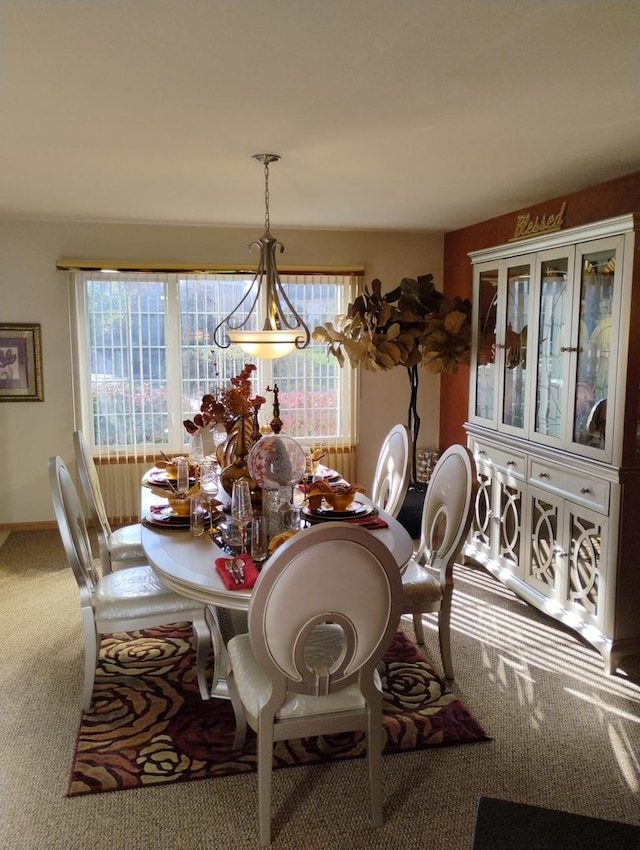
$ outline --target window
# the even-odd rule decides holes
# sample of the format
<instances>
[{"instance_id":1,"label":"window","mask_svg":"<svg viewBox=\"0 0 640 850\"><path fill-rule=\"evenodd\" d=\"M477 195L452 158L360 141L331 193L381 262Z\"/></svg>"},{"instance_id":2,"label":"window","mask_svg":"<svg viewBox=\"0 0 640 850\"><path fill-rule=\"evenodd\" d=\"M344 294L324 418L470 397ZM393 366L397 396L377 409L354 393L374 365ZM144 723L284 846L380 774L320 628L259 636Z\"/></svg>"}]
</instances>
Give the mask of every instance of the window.
<instances>
[{"instance_id":1,"label":"window","mask_svg":"<svg viewBox=\"0 0 640 850\"><path fill-rule=\"evenodd\" d=\"M248 362L256 362L254 391L268 398L259 416L264 427L272 417L272 395L265 390L277 383L280 391L280 416L286 433L314 444L329 444L334 448L354 446L355 369L340 368L335 358L328 358L324 345L311 342L308 348L272 361L254 360L234 344L225 350L213 345L213 330L239 301L252 276L248 274L210 273L82 272L72 274L77 337L75 360L79 423L99 458L157 457L160 452L185 452L188 438L182 423L199 409L202 396L223 386ZM311 329L346 311L347 304L354 299L359 281L355 275L309 274L280 274L295 307Z\"/></svg>"}]
</instances>

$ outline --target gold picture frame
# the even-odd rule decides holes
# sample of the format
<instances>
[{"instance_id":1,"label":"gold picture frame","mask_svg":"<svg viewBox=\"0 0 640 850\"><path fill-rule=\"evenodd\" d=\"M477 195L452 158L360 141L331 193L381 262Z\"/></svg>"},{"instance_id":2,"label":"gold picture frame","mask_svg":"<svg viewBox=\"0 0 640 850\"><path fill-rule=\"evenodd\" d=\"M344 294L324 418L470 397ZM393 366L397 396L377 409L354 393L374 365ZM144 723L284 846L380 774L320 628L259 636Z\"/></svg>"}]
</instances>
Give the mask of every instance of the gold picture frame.
<instances>
[{"instance_id":1,"label":"gold picture frame","mask_svg":"<svg viewBox=\"0 0 640 850\"><path fill-rule=\"evenodd\" d=\"M1 323L0 328L0 401L44 401L42 369L41 330L40 324L13 323Z\"/></svg>"}]
</instances>

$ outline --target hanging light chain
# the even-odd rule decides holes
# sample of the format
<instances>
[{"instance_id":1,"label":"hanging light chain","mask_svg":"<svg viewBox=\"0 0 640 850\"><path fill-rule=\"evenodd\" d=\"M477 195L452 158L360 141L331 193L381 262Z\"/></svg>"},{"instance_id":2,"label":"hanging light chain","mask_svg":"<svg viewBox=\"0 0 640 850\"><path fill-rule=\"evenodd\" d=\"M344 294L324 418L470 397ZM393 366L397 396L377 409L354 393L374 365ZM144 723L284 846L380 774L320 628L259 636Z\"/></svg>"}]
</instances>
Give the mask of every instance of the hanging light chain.
<instances>
[{"instance_id":1,"label":"hanging light chain","mask_svg":"<svg viewBox=\"0 0 640 850\"><path fill-rule=\"evenodd\" d=\"M267 232L270 231L269 198L269 164L267 160L264 164L265 188L265 229Z\"/></svg>"},{"instance_id":2,"label":"hanging light chain","mask_svg":"<svg viewBox=\"0 0 640 850\"><path fill-rule=\"evenodd\" d=\"M276 154L264 153L266 154L255 154L252 158L257 161L262 163L264 167L265 187L265 227L266 233L270 231L269 197L269 165L270 163L279 161L281 157Z\"/></svg>"}]
</instances>

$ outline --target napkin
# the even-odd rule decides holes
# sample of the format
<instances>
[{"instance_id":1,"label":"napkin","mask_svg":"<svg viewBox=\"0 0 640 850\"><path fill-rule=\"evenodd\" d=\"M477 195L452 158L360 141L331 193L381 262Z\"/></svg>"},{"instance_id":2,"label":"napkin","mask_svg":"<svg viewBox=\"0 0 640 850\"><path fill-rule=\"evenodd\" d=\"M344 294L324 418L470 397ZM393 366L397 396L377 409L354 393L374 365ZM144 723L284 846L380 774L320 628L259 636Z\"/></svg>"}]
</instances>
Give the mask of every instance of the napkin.
<instances>
[{"instance_id":1,"label":"napkin","mask_svg":"<svg viewBox=\"0 0 640 850\"><path fill-rule=\"evenodd\" d=\"M237 558L218 558L215 562L216 569L228 590L244 590L252 588L258 578L259 573L250 555L246 554L241 554L235 557L243 560L244 564L244 569L245 581L237 585L227 568L228 564Z\"/></svg>"},{"instance_id":2,"label":"napkin","mask_svg":"<svg viewBox=\"0 0 640 850\"><path fill-rule=\"evenodd\" d=\"M366 529L372 530L388 528L388 523L382 518L376 515L369 515L362 517L335 517L336 521L344 522L358 525ZM313 524L320 523L332 518L328 515L322 518L315 517L311 514L305 516L305 520Z\"/></svg>"},{"instance_id":3,"label":"napkin","mask_svg":"<svg viewBox=\"0 0 640 850\"><path fill-rule=\"evenodd\" d=\"M385 520L378 516L367 516L363 517L356 517L348 518L341 520L351 524L356 524L368 529L379 529L388 528L388 524Z\"/></svg>"}]
</instances>

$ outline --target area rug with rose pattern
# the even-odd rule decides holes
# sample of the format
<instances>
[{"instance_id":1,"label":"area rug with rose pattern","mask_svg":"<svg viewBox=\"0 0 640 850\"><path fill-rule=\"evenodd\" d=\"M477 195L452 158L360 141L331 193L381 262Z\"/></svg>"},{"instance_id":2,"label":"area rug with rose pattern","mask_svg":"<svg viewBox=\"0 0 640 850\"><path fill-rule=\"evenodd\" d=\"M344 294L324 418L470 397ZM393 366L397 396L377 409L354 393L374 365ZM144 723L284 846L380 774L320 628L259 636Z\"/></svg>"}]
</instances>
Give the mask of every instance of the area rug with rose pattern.
<instances>
[{"instance_id":1,"label":"area rug with rose pattern","mask_svg":"<svg viewBox=\"0 0 640 850\"><path fill-rule=\"evenodd\" d=\"M249 728L243 751L232 751L235 727L230 701L220 699L201 701L195 675L195 657L190 628L187 624L104 636L96 675L91 709L82 715L68 790L69 796L135 788L256 771L256 738ZM384 754L435 747L491 740L466 707L447 688L415 646L401 631L396 634L379 668L384 687ZM365 756L365 733L358 732L279 742L274 745L274 768Z\"/></svg>"}]
</instances>

